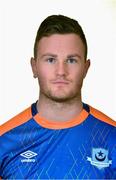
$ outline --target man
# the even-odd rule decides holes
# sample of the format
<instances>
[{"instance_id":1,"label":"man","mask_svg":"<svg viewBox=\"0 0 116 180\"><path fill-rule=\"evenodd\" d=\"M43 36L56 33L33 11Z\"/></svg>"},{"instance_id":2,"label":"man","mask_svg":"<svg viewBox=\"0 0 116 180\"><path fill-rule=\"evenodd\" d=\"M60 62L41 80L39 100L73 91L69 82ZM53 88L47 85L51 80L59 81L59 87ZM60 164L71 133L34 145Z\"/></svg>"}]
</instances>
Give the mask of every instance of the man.
<instances>
[{"instance_id":1,"label":"man","mask_svg":"<svg viewBox=\"0 0 116 180\"><path fill-rule=\"evenodd\" d=\"M82 179L105 179L116 178L116 149L115 147L116 143L115 139L116 135L115 130L116 123L101 112L82 102L81 90L83 82L90 65L90 60L87 60L87 44L85 36L81 27L76 20L60 15L54 15L46 18L39 27L36 38L34 48L34 58L31 58L31 64L33 73L35 78L38 78L40 89L39 100L28 108L1 126L0 131L1 136L0 143L1 146L0 151L0 176L4 179Z\"/></svg>"}]
</instances>

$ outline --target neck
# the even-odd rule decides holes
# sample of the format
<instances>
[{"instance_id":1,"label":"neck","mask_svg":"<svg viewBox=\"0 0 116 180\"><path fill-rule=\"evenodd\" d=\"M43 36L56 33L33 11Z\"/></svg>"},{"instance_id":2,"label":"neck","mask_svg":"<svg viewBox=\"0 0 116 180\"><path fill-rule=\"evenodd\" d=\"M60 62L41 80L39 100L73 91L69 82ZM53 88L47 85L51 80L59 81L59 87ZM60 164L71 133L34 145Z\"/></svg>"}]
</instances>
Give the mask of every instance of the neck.
<instances>
[{"instance_id":1,"label":"neck","mask_svg":"<svg viewBox=\"0 0 116 180\"><path fill-rule=\"evenodd\" d=\"M37 105L37 108L40 116L45 118L51 121L67 121L74 118L82 111L83 107L83 105L81 99L81 95L78 97L76 97L70 100L65 102L66 101L62 102L57 102L52 100L41 94L40 95Z\"/></svg>"}]
</instances>

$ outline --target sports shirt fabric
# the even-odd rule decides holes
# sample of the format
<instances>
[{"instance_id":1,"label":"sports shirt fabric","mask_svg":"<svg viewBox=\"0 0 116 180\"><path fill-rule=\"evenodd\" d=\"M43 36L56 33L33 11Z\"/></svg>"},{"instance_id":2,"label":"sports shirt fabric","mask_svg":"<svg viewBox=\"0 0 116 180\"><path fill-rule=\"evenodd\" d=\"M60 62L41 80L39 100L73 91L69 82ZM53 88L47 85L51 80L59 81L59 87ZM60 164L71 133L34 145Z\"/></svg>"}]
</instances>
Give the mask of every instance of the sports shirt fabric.
<instances>
[{"instance_id":1,"label":"sports shirt fabric","mask_svg":"<svg viewBox=\"0 0 116 180\"><path fill-rule=\"evenodd\" d=\"M40 116L40 115L36 108L36 102L28 108L10 120L3 124L0 128L0 177L3 179L115 179L116 177L116 122L111 119L101 112L92 107L88 105L83 103L83 109L79 115L73 119L65 122L57 122L48 120Z\"/></svg>"}]
</instances>

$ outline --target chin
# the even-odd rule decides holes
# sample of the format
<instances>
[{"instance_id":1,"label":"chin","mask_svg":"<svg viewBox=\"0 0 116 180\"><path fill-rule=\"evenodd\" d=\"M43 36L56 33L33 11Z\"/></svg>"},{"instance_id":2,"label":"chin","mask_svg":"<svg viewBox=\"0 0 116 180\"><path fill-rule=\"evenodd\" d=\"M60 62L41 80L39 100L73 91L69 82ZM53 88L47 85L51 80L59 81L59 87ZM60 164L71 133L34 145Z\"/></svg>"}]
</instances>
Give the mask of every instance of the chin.
<instances>
[{"instance_id":1,"label":"chin","mask_svg":"<svg viewBox=\"0 0 116 180\"><path fill-rule=\"evenodd\" d=\"M60 98L61 97L51 97L50 99L56 102L62 103L65 102L69 101L69 98L67 97L62 98L64 97Z\"/></svg>"},{"instance_id":2,"label":"chin","mask_svg":"<svg viewBox=\"0 0 116 180\"><path fill-rule=\"evenodd\" d=\"M77 91L73 90L68 91L64 90L60 91L62 90L57 91L59 90L56 91L55 89L54 91L50 89L51 90L46 91L48 90L42 92L43 95L49 99L56 102L61 102L59 103L64 102L65 102L73 100L79 97L80 95L80 89L76 90Z\"/></svg>"},{"instance_id":3,"label":"chin","mask_svg":"<svg viewBox=\"0 0 116 180\"><path fill-rule=\"evenodd\" d=\"M71 94L72 95L66 95L68 96L64 95L60 96L62 95L54 95L52 94L53 95L50 94L46 96L53 101L61 103L70 101L74 99L78 96L77 93L75 95Z\"/></svg>"}]
</instances>

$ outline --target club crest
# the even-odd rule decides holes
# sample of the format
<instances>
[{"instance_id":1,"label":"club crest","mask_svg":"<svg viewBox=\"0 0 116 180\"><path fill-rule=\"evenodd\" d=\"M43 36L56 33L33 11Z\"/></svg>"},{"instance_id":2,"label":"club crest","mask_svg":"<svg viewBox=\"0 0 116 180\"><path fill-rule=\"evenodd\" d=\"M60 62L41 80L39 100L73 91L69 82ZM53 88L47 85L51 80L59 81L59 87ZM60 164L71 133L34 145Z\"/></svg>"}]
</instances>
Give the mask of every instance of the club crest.
<instances>
[{"instance_id":1,"label":"club crest","mask_svg":"<svg viewBox=\"0 0 116 180\"><path fill-rule=\"evenodd\" d=\"M108 157L108 150L101 148L93 148L92 151L92 157L87 157L87 160L91 162L90 163L100 169L107 167L109 167L110 164L112 164L112 160L109 160Z\"/></svg>"}]
</instances>

